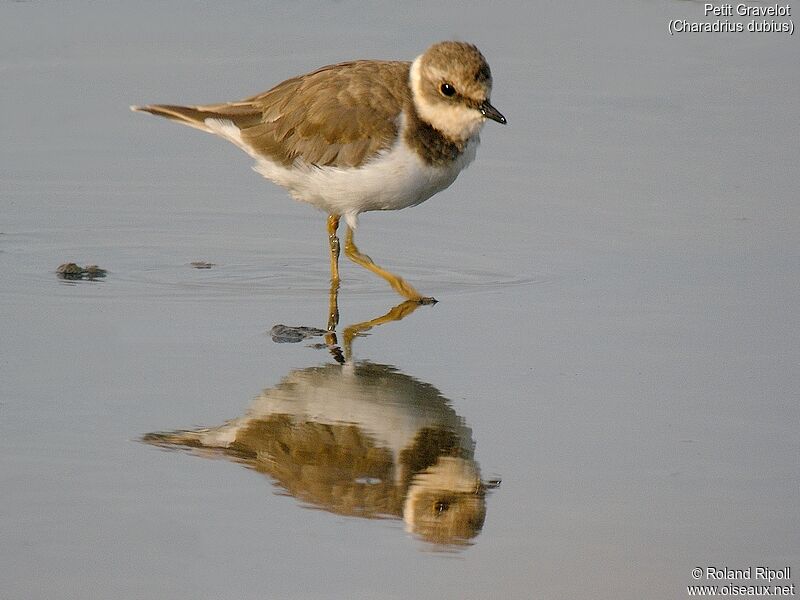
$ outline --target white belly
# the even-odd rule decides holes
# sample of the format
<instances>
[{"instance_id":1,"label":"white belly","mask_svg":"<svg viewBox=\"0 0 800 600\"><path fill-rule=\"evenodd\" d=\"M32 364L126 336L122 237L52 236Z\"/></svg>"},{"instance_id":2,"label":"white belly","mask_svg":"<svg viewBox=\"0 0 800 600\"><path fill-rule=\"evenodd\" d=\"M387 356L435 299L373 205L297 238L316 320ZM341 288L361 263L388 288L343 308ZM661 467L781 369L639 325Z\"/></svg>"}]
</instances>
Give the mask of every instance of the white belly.
<instances>
[{"instance_id":1,"label":"white belly","mask_svg":"<svg viewBox=\"0 0 800 600\"><path fill-rule=\"evenodd\" d=\"M427 165L415 152L400 141L389 150L359 168L318 167L302 165L288 168L263 158L258 158L254 169L267 178L287 188L295 199L309 203L329 214L343 215L351 228L357 225L357 215L362 212L378 210L397 210L419 204L453 183L460 171L474 159L478 142L477 137L467 145L466 151L454 162L444 167Z\"/></svg>"},{"instance_id":2,"label":"white belly","mask_svg":"<svg viewBox=\"0 0 800 600\"><path fill-rule=\"evenodd\" d=\"M288 189L295 199L309 203L327 213L343 216L350 227L357 227L357 215L362 212L378 210L397 210L419 204L453 183L460 171L474 160L479 139L476 134L458 159L443 167L428 165L400 139L389 149L359 168L320 167L298 164L287 167L257 154L243 142L238 129L230 121L207 119L205 123L212 132L233 142L257 160L254 169L268 179Z\"/></svg>"}]
</instances>

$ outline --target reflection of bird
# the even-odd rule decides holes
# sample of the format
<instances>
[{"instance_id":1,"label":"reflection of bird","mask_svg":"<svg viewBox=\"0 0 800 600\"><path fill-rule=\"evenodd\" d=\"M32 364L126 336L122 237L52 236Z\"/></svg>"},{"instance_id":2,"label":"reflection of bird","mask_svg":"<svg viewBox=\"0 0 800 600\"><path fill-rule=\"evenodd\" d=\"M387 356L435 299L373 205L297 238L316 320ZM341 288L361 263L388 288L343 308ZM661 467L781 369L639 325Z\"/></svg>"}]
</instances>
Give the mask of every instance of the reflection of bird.
<instances>
[{"instance_id":1,"label":"reflection of bird","mask_svg":"<svg viewBox=\"0 0 800 600\"><path fill-rule=\"evenodd\" d=\"M480 129L487 118L505 124L505 118L488 102L493 82L488 64L476 47L462 42L438 42L412 62L360 60L328 66L284 82L268 91L241 101L199 106L151 105L131 108L153 113L222 137L236 144L256 160L255 170L288 190L295 199L310 203L328 214L332 281L338 282L339 241L336 233L340 217L345 217L348 227L344 252L350 259L387 280L396 291L408 299L422 302L429 301L402 279L377 266L354 245L353 234L360 212L379 210L396 210L419 204L450 185L462 169L474 159Z\"/></svg>"},{"instance_id":2,"label":"reflection of bird","mask_svg":"<svg viewBox=\"0 0 800 600\"><path fill-rule=\"evenodd\" d=\"M436 389L388 366L361 362L310 368L291 372L277 387L265 390L256 398L244 416L216 428L149 434L142 439L157 446L190 448L200 454L222 455L272 477L285 491L307 505L345 515L365 517L403 517L409 530L430 542L461 545L478 534L484 521L486 484L481 481L478 465L474 460L471 431Z\"/></svg>"}]
</instances>

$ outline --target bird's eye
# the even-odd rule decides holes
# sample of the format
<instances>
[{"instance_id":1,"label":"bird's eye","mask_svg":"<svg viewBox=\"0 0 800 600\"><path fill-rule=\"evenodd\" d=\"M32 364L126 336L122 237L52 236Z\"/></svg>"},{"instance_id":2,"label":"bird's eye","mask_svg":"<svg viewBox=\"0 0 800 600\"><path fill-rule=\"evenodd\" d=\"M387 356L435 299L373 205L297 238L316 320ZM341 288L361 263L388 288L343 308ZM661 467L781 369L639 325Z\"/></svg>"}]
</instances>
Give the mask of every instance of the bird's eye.
<instances>
[{"instance_id":1,"label":"bird's eye","mask_svg":"<svg viewBox=\"0 0 800 600\"><path fill-rule=\"evenodd\" d=\"M455 95L456 91L452 84L446 82L441 84L440 91L444 96L451 97Z\"/></svg>"}]
</instances>

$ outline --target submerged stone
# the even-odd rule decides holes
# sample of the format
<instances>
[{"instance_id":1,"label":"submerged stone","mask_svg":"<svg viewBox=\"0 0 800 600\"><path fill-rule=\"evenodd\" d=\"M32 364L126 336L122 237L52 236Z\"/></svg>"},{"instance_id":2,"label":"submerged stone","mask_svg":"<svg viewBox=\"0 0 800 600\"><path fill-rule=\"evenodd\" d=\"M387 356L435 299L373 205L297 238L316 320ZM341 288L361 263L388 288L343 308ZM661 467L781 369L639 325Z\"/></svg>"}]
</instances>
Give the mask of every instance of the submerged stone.
<instances>
[{"instance_id":1,"label":"submerged stone","mask_svg":"<svg viewBox=\"0 0 800 600\"><path fill-rule=\"evenodd\" d=\"M96 265L88 265L85 267L81 267L75 263L63 263L57 268L56 273L60 278L68 280L79 280L83 279L92 280L98 278L106 277L107 271Z\"/></svg>"}]
</instances>

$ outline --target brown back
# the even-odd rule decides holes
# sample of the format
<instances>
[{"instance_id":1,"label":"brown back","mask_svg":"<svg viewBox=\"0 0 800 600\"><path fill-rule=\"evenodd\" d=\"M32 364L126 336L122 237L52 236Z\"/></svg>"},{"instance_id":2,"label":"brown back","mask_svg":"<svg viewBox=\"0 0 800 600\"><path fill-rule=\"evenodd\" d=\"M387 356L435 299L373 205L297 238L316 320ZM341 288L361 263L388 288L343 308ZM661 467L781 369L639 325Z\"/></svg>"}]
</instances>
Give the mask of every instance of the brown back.
<instances>
[{"instance_id":1,"label":"brown back","mask_svg":"<svg viewBox=\"0 0 800 600\"><path fill-rule=\"evenodd\" d=\"M256 152L287 166L296 160L319 166L353 167L361 164L377 153L388 148L396 137L399 125L398 120L401 109L412 102L408 85L410 63L391 61L356 61L324 67L311 73L287 80L266 92L238 102L192 107L198 113L196 118L218 118L230 120L240 129L243 141Z\"/></svg>"}]
</instances>

